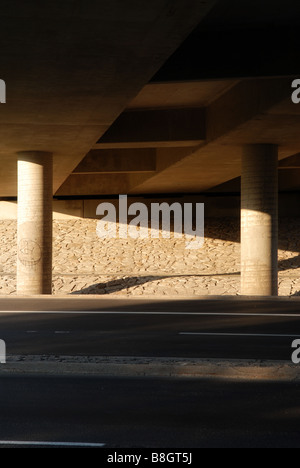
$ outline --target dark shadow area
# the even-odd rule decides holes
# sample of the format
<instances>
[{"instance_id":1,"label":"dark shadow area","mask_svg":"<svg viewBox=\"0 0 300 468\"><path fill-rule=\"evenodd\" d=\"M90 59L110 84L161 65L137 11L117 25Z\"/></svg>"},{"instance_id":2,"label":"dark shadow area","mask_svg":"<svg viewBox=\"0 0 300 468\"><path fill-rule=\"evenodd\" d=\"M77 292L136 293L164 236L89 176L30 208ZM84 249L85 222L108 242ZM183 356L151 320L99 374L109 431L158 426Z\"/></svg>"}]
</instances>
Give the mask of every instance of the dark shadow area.
<instances>
[{"instance_id":1,"label":"dark shadow area","mask_svg":"<svg viewBox=\"0 0 300 468\"><path fill-rule=\"evenodd\" d=\"M116 280L100 283L94 284L84 289L77 291L72 292L71 295L92 294L100 294L98 295L112 294L126 289L131 288L156 281L166 278L162 276L148 276L146 277L130 277L125 279L121 278Z\"/></svg>"},{"instance_id":2,"label":"dark shadow area","mask_svg":"<svg viewBox=\"0 0 300 468\"><path fill-rule=\"evenodd\" d=\"M3 375L0 394L0 407L2 416L1 431L1 439L23 440L25 433L27 440L104 442L107 448L125 447L182 448L299 448L300 399L298 383L282 381L233 381L220 378L210 379L206 377L186 379L174 378L138 378L86 376L47 376L33 375L19 376Z\"/></svg>"},{"instance_id":3,"label":"dark shadow area","mask_svg":"<svg viewBox=\"0 0 300 468\"><path fill-rule=\"evenodd\" d=\"M216 4L200 24L188 37L152 79L152 82L164 82L185 81L243 77L248 78L252 77L281 76L299 74L299 67L297 60L299 45L299 38L297 21L300 15L299 6L296 0L288 0L284 3L269 0L257 1L244 0L240 2L233 0L216 2ZM198 50L202 50L201 61L196 59ZM283 36L281 42L279 36Z\"/></svg>"},{"instance_id":4,"label":"dark shadow area","mask_svg":"<svg viewBox=\"0 0 300 468\"><path fill-rule=\"evenodd\" d=\"M90 286L81 290L72 292L71 295L98 294L100 295L113 294L120 291L138 286L165 279L176 278L182 278L197 277L201 278L210 277L218 277L239 276L240 274L238 271L237 273L209 274L200 274L182 275L148 276L135 276L126 278L122 278L115 280L101 283L97 283Z\"/></svg>"},{"instance_id":5,"label":"dark shadow area","mask_svg":"<svg viewBox=\"0 0 300 468\"><path fill-rule=\"evenodd\" d=\"M292 269L296 270L300 269L300 254L290 259L279 261L279 269L280 271L284 271Z\"/></svg>"}]
</instances>

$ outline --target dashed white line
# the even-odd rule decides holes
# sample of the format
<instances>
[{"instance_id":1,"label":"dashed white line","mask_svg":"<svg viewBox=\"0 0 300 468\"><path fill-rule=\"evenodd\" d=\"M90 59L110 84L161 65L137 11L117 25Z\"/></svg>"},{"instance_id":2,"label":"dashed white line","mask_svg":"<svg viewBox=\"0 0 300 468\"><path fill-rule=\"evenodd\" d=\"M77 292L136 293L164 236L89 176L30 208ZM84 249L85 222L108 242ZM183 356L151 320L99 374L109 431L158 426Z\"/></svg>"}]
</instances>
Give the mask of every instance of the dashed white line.
<instances>
[{"instance_id":1,"label":"dashed white line","mask_svg":"<svg viewBox=\"0 0 300 468\"><path fill-rule=\"evenodd\" d=\"M58 447L81 448L101 448L105 447L106 444L98 443L87 443L65 442L47 442L25 441L8 441L2 440L1 442L0 440L0 445L13 446L28 446L33 447Z\"/></svg>"},{"instance_id":2,"label":"dashed white line","mask_svg":"<svg viewBox=\"0 0 300 468\"><path fill-rule=\"evenodd\" d=\"M72 332L68 331L47 331L47 333L62 334L69 334ZM31 330L25 332L28 334L37 334L40 332L38 331L29 331ZM42 333L45 331L41 332Z\"/></svg>"},{"instance_id":3,"label":"dashed white line","mask_svg":"<svg viewBox=\"0 0 300 468\"><path fill-rule=\"evenodd\" d=\"M178 334L180 335L201 336L210 336L231 337L260 337L269 338L267 337L276 338L300 338L300 335L277 334L253 334L223 333L207 333L187 332L182 332Z\"/></svg>"}]
</instances>

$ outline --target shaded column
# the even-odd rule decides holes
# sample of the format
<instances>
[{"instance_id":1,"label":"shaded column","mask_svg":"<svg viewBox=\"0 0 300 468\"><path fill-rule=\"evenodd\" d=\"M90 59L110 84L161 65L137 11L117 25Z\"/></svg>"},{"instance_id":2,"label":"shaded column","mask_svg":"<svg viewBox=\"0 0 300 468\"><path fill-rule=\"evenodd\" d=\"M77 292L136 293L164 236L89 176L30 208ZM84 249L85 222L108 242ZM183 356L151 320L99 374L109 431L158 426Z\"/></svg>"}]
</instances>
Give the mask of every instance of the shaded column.
<instances>
[{"instance_id":1,"label":"shaded column","mask_svg":"<svg viewBox=\"0 0 300 468\"><path fill-rule=\"evenodd\" d=\"M23 295L52 294L52 207L53 185L53 160L52 153L34 151L18 152L18 249L17 272L17 293Z\"/></svg>"},{"instance_id":2,"label":"shaded column","mask_svg":"<svg viewBox=\"0 0 300 468\"><path fill-rule=\"evenodd\" d=\"M274 145L248 145L243 148L242 175L241 200L241 295L260 296L278 296L278 147Z\"/></svg>"}]
</instances>

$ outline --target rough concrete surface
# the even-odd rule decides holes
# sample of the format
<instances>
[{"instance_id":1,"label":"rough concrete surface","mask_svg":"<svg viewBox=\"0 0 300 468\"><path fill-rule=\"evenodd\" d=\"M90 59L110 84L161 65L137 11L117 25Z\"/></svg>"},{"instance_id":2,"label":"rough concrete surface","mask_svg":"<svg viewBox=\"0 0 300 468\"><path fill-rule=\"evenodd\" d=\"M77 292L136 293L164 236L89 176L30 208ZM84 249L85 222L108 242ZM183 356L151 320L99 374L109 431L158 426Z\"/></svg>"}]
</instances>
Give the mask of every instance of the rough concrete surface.
<instances>
[{"instance_id":1,"label":"rough concrete surface","mask_svg":"<svg viewBox=\"0 0 300 468\"><path fill-rule=\"evenodd\" d=\"M240 294L240 228L238 219L206 219L204 247L200 250L185 250L185 239L110 239L100 240L96 234L97 220L85 219L54 221L53 294L58 295L75 294L90 294L128 296L175 296L236 295ZM279 234L279 292L281 296L300 296L300 219L286 219L281 220ZM0 222L0 295L16 295L17 222L12 220Z\"/></svg>"}]
</instances>

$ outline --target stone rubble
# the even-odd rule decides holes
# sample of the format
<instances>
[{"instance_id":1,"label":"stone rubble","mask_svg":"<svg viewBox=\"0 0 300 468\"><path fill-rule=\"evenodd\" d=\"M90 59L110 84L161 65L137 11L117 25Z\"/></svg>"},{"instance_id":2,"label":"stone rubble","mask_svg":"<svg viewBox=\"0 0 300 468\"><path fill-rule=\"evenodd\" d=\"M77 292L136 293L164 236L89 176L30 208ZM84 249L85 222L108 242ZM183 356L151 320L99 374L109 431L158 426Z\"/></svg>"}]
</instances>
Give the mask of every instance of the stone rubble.
<instances>
[{"instance_id":1,"label":"stone rubble","mask_svg":"<svg viewBox=\"0 0 300 468\"><path fill-rule=\"evenodd\" d=\"M144 295L177 296L240 295L240 245L239 222L235 219L206 219L205 233L206 237L204 247L200 250L186 250L185 240L172 237L171 239L98 239L96 232L97 220L87 219L54 221L53 282L53 291L54 295L79 294L112 294L122 296L140 296ZM279 290L281 296L300 296L300 219L285 219L280 222L279 257ZM11 295L16 293L17 222L9 220L0 222L0 295Z\"/></svg>"}]
</instances>

